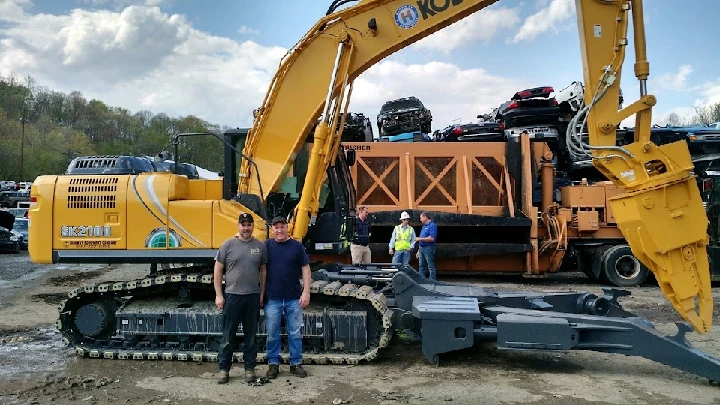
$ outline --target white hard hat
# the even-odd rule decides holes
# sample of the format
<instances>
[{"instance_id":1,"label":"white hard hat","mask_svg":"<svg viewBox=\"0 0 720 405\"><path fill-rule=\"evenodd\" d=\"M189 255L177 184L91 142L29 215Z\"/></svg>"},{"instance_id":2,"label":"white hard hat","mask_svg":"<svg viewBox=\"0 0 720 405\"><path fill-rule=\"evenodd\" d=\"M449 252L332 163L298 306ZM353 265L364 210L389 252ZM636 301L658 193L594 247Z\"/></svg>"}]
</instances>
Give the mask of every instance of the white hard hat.
<instances>
[{"instance_id":1,"label":"white hard hat","mask_svg":"<svg viewBox=\"0 0 720 405\"><path fill-rule=\"evenodd\" d=\"M400 218L401 220L406 219L410 219L410 215L406 212L404 210L401 214Z\"/></svg>"}]
</instances>

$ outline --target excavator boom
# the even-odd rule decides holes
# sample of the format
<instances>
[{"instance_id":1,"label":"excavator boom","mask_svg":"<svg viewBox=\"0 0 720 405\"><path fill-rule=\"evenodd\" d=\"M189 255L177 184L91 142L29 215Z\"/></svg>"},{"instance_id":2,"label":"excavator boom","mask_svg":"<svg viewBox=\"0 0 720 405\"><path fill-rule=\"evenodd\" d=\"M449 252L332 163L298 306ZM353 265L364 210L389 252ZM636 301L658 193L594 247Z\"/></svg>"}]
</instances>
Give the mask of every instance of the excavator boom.
<instances>
[{"instance_id":1,"label":"excavator boom","mask_svg":"<svg viewBox=\"0 0 720 405\"><path fill-rule=\"evenodd\" d=\"M571 153L589 152L596 167L611 181L624 187L627 193L614 198L611 203L620 228L637 258L652 270L665 296L698 333L706 333L711 327L712 303L706 246L706 216L691 172L692 166L688 149L684 143L657 146L650 142L651 108L657 101L647 93L646 82L650 67L646 59L642 0L575 0L586 91L585 107L569 127L567 139ZM313 135L313 144L301 198L290 221L291 234L296 240L304 237L317 212L320 189L326 169L332 164L339 147L343 119L351 94L353 81L363 72L387 56L492 4L498 0L364 0L351 7L337 11L331 9L285 56L256 115L243 152L247 157L240 168L239 193L261 195L260 190L277 191L314 124L322 116ZM618 112L620 81L630 18L633 22L636 59L635 74L640 81L640 99ZM615 146L615 129L620 121L636 114L635 142L622 148ZM589 144L583 139L584 127L588 134ZM334 6L347 3L335 0Z\"/></svg>"},{"instance_id":2,"label":"excavator boom","mask_svg":"<svg viewBox=\"0 0 720 405\"><path fill-rule=\"evenodd\" d=\"M329 88L333 80L332 97L336 97L346 83L350 83L367 69L391 54L498 1L496 0L393 1L383 0L366 0L353 7L347 8L328 15L318 21L284 57L257 114L243 153L257 163L263 190L277 190L292 164L313 125L321 114L328 98ZM239 192L259 195L260 188L255 177L250 174L251 166L244 160L241 170ZM336 58L339 43L346 46L355 45L354 52L342 52L343 72L337 71Z\"/></svg>"}]
</instances>

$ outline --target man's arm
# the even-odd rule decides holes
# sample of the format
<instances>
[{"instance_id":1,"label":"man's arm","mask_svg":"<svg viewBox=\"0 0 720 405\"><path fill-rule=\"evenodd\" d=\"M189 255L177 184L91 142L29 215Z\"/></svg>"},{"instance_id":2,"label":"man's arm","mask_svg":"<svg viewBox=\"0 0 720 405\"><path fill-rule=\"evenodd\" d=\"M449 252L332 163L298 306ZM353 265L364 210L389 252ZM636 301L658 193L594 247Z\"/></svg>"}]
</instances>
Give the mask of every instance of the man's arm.
<instances>
[{"instance_id":1,"label":"man's arm","mask_svg":"<svg viewBox=\"0 0 720 405\"><path fill-rule=\"evenodd\" d=\"M265 288L266 280L266 264L262 264L264 265L261 265L259 270L260 286L260 306L262 307L263 305Z\"/></svg>"},{"instance_id":2,"label":"man's arm","mask_svg":"<svg viewBox=\"0 0 720 405\"><path fill-rule=\"evenodd\" d=\"M300 304L303 309L308 306L310 302L311 273L310 264L305 264L307 265L302 266L303 290L300 300Z\"/></svg>"},{"instance_id":3,"label":"man's arm","mask_svg":"<svg viewBox=\"0 0 720 405\"><path fill-rule=\"evenodd\" d=\"M394 249L394 244L396 236L396 231L397 227L394 227L392 233L391 238L389 244L389 253L392 254L393 254Z\"/></svg>"},{"instance_id":4,"label":"man's arm","mask_svg":"<svg viewBox=\"0 0 720 405\"><path fill-rule=\"evenodd\" d=\"M213 281L214 287L216 293L215 304L219 309L223 309L225 303L222 287L223 275L224 265L215 260Z\"/></svg>"},{"instance_id":5,"label":"man's arm","mask_svg":"<svg viewBox=\"0 0 720 405\"><path fill-rule=\"evenodd\" d=\"M419 242L423 242L423 241L427 242L429 241L426 236L422 236L422 229L420 234L421 235L416 237L415 236L414 241Z\"/></svg>"},{"instance_id":6,"label":"man's arm","mask_svg":"<svg viewBox=\"0 0 720 405\"><path fill-rule=\"evenodd\" d=\"M428 236L415 238L415 240L420 241L427 242L431 242L435 241L437 233L437 229L436 225L434 226L429 226L428 229Z\"/></svg>"},{"instance_id":7,"label":"man's arm","mask_svg":"<svg viewBox=\"0 0 720 405\"><path fill-rule=\"evenodd\" d=\"M261 264L259 270L260 303L260 307L262 307L264 302L264 296L266 284L267 268L268 259L269 253L269 249L268 245L267 240L262 244L261 252L262 250Z\"/></svg>"},{"instance_id":8,"label":"man's arm","mask_svg":"<svg viewBox=\"0 0 720 405\"><path fill-rule=\"evenodd\" d=\"M428 242L433 242L436 240L437 236L437 225L434 223L432 223L432 225L429 230Z\"/></svg>"},{"instance_id":9,"label":"man's arm","mask_svg":"<svg viewBox=\"0 0 720 405\"><path fill-rule=\"evenodd\" d=\"M410 250L411 252L414 248L416 243L416 233L414 229L414 228L411 227L411 239Z\"/></svg>"}]
</instances>

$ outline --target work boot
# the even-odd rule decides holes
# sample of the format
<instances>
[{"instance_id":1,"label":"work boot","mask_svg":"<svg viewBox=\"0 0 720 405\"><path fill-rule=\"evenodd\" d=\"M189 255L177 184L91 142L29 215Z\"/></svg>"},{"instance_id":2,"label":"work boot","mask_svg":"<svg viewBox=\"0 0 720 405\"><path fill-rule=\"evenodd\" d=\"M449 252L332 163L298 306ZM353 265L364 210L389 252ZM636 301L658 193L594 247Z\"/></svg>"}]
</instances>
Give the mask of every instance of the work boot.
<instances>
[{"instance_id":1,"label":"work boot","mask_svg":"<svg viewBox=\"0 0 720 405\"><path fill-rule=\"evenodd\" d=\"M279 371L279 366L274 364L270 364L267 372L266 377L269 379L274 379L278 377Z\"/></svg>"},{"instance_id":2,"label":"work boot","mask_svg":"<svg viewBox=\"0 0 720 405\"><path fill-rule=\"evenodd\" d=\"M229 381L229 372L227 371L221 371L221 377L217 380L217 384L227 384Z\"/></svg>"},{"instance_id":3,"label":"work boot","mask_svg":"<svg viewBox=\"0 0 720 405\"><path fill-rule=\"evenodd\" d=\"M255 381L257 377L254 369L250 370L245 370L245 381L247 382L251 382Z\"/></svg>"},{"instance_id":4,"label":"work boot","mask_svg":"<svg viewBox=\"0 0 720 405\"><path fill-rule=\"evenodd\" d=\"M307 377L307 373L302 366L303 365L297 365L295 366L290 366L290 373L298 377L303 378Z\"/></svg>"}]
</instances>

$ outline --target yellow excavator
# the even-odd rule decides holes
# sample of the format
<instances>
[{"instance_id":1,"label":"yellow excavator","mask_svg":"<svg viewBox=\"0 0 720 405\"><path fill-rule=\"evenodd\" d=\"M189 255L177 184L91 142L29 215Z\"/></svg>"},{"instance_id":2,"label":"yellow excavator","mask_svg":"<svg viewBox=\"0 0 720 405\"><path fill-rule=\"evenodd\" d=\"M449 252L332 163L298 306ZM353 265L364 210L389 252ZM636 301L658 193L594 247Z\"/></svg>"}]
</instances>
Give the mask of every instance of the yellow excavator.
<instances>
[{"instance_id":1,"label":"yellow excavator","mask_svg":"<svg viewBox=\"0 0 720 405\"><path fill-rule=\"evenodd\" d=\"M355 219L355 196L348 169L354 162L353 152L339 153L342 132L355 78L385 57L496 2L492 0L334 0L327 12L283 58L250 130L224 133L226 171L223 180L199 180L174 172L155 171L124 157L89 157L72 162L66 175L37 177L31 192L30 256L35 263L175 263L138 280L110 282L74 289L61 305L57 326L79 355L110 359L215 360L223 321L212 303L212 258L222 242L235 233L238 214L249 211L255 218L255 236L263 240L271 236L266 220L278 214L288 216L291 236L303 242L309 252L335 254L347 251ZM589 151L599 171L627 191L610 202L618 223L635 256L652 271L666 297L689 324L679 323L677 336L663 336L646 321L622 309L618 298L628 293L610 288L601 297L590 293L516 294L426 280L407 266L383 264L359 265L328 265L313 273L311 306L304 312L304 362L355 364L373 359L390 341L394 328L412 329L422 337L423 354L436 365L440 354L474 345L474 341L495 340L500 348L526 350L593 350L642 356L719 381L720 361L691 347L683 335L692 329L702 334L711 330L712 302L706 247L707 221L685 142L657 146L650 141L651 110L656 101L646 90L648 74L642 0L576 0L585 87L585 105L567 134L576 147ZM640 85L640 99L618 112L621 75L630 19L634 30L635 73ZM615 131L620 121L636 114L635 143L621 147L615 146ZM261 316L258 345L263 346L264 326ZM577 129L588 128L589 144Z\"/></svg>"}]
</instances>

